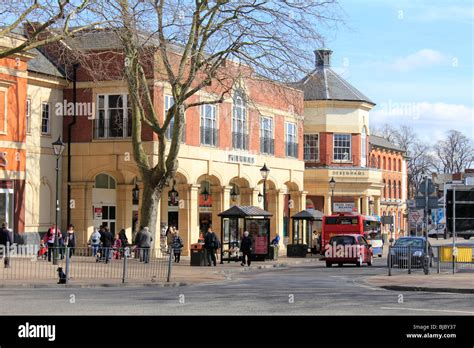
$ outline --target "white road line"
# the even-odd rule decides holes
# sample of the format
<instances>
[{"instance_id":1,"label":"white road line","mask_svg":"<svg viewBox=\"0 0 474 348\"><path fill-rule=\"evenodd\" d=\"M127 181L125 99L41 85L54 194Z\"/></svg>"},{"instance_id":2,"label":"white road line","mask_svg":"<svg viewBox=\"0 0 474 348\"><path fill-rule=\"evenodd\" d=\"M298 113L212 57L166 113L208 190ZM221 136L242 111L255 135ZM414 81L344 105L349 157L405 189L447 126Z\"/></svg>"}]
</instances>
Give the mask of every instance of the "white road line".
<instances>
[{"instance_id":1,"label":"white road line","mask_svg":"<svg viewBox=\"0 0 474 348\"><path fill-rule=\"evenodd\" d=\"M380 307L380 309L402 310L422 311L429 312L437 312L454 313L473 314L474 314L474 312L465 311L451 310L446 310L426 309L411 308L401 307Z\"/></svg>"}]
</instances>

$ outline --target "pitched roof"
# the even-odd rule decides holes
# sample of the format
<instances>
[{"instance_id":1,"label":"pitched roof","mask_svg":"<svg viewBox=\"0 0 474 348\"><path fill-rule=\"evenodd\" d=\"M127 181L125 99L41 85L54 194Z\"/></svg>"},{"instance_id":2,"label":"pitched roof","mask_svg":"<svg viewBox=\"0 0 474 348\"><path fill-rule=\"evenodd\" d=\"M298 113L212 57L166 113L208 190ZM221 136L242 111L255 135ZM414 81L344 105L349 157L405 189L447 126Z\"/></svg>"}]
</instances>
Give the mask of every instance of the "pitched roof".
<instances>
[{"instance_id":1,"label":"pitched roof","mask_svg":"<svg viewBox=\"0 0 474 348\"><path fill-rule=\"evenodd\" d=\"M271 213L260 208L255 206L236 206L234 205L225 211L218 214L218 216L225 217L247 217L258 216L269 217L273 215Z\"/></svg>"},{"instance_id":2,"label":"pitched roof","mask_svg":"<svg viewBox=\"0 0 474 348\"><path fill-rule=\"evenodd\" d=\"M328 100L351 101L366 102L375 106L375 103L340 76L330 67L330 58L332 51L325 49L315 51L316 59L316 66L314 70L300 81L292 85L304 92L304 100Z\"/></svg>"},{"instance_id":3,"label":"pitched roof","mask_svg":"<svg viewBox=\"0 0 474 348\"><path fill-rule=\"evenodd\" d=\"M401 152L405 152L405 150L390 142L390 141L383 137L374 135L370 135L369 138L369 143L374 146L377 147Z\"/></svg>"},{"instance_id":4,"label":"pitched roof","mask_svg":"<svg viewBox=\"0 0 474 348\"><path fill-rule=\"evenodd\" d=\"M31 59L28 63L28 71L44 74L52 76L64 78L65 76L64 72L62 71L47 58L39 49L33 49L28 52L35 54L35 57Z\"/></svg>"},{"instance_id":5,"label":"pitched roof","mask_svg":"<svg viewBox=\"0 0 474 348\"><path fill-rule=\"evenodd\" d=\"M293 219L306 220L321 220L323 216L323 213L317 210L311 209L307 209L302 211L292 216Z\"/></svg>"}]
</instances>

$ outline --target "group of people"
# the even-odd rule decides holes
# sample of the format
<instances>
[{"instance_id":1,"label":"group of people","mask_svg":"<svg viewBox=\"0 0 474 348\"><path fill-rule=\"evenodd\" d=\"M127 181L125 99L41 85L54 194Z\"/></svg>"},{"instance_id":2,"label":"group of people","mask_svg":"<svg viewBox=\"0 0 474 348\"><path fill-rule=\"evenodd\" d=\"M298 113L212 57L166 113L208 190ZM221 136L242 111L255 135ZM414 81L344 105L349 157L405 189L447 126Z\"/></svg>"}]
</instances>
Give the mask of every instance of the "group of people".
<instances>
[{"instance_id":1,"label":"group of people","mask_svg":"<svg viewBox=\"0 0 474 348\"><path fill-rule=\"evenodd\" d=\"M109 229L107 225L102 225L92 233L89 239L88 243L90 246L92 251L92 255L97 258L97 262L102 260L108 263L112 258L116 259L120 259L123 255L123 248L127 247L129 243L124 228L114 235Z\"/></svg>"},{"instance_id":2,"label":"group of people","mask_svg":"<svg viewBox=\"0 0 474 348\"><path fill-rule=\"evenodd\" d=\"M38 256L47 256L47 259L50 263L53 251L56 247L58 252L61 259L64 259L66 247L70 248L69 249L69 257L73 257L71 256L74 255L74 249L76 246L76 237L73 224L68 225L67 231L65 235L60 230L54 223L48 230L40 242L40 246Z\"/></svg>"}]
</instances>

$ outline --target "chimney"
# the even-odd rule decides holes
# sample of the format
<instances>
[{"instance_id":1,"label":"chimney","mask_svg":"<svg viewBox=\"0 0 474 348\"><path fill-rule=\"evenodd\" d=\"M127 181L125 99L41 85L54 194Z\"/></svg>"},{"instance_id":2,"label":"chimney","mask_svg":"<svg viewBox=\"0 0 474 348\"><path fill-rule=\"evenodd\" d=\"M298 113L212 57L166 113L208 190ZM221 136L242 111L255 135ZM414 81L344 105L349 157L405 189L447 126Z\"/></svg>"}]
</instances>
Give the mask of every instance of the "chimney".
<instances>
[{"instance_id":1,"label":"chimney","mask_svg":"<svg viewBox=\"0 0 474 348\"><path fill-rule=\"evenodd\" d=\"M314 51L315 57L315 63L316 67L329 67L330 65L330 60L332 52L331 50L322 48L324 49L319 49Z\"/></svg>"}]
</instances>

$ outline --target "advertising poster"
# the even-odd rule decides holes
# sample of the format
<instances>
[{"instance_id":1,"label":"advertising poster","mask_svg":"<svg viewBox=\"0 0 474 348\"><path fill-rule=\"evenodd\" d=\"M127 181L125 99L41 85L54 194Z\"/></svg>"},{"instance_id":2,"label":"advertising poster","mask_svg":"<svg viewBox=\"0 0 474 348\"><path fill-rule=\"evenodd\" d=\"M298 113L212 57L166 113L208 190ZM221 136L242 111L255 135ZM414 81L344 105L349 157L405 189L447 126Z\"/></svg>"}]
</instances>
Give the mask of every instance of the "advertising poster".
<instances>
[{"instance_id":1,"label":"advertising poster","mask_svg":"<svg viewBox=\"0 0 474 348\"><path fill-rule=\"evenodd\" d=\"M260 219L253 220L247 220L247 226L249 234L253 241L253 254L259 254L264 255L268 253L268 233L266 225L267 224L266 220Z\"/></svg>"}]
</instances>

